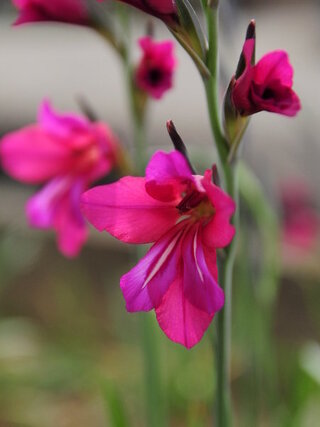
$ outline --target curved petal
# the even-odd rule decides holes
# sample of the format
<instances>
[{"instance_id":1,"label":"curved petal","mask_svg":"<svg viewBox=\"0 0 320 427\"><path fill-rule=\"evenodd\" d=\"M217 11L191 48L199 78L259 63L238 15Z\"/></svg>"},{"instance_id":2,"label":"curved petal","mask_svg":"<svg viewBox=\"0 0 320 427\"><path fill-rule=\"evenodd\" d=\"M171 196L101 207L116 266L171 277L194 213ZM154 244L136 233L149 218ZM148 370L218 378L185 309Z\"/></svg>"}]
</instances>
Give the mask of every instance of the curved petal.
<instances>
[{"instance_id":1,"label":"curved petal","mask_svg":"<svg viewBox=\"0 0 320 427\"><path fill-rule=\"evenodd\" d=\"M87 238L87 230L85 222L80 211L80 196L84 188L84 184L81 180L74 182L69 177L64 177L53 180L29 200L26 206L26 214L30 225L37 228L48 229L52 228L56 231L59 250L66 256L72 257L77 255Z\"/></svg>"},{"instance_id":2,"label":"curved petal","mask_svg":"<svg viewBox=\"0 0 320 427\"><path fill-rule=\"evenodd\" d=\"M181 256L179 243L184 225L179 224L172 229L156 242L136 266L121 278L120 284L126 303L126 307L129 312L142 311L148 311L158 306L169 286L177 276L179 260Z\"/></svg>"},{"instance_id":3,"label":"curved petal","mask_svg":"<svg viewBox=\"0 0 320 427\"><path fill-rule=\"evenodd\" d=\"M164 19L168 16L172 15L176 13L176 8L173 0L160 0L162 1L156 0L120 0L123 2L131 5L142 10L147 13L151 14L160 18Z\"/></svg>"},{"instance_id":4,"label":"curved petal","mask_svg":"<svg viewBox=\"0 0 320 427\"><path fill-rule=\"evenodd\" d=\"M70 156L70 152L67 147L55 138L47 134L37 125L31 125L19 131L8 134L3 138L0 147L0 152L2 167L9 175L20 181L30 183L40 183L60 174L69 167Z\"/></svg>"},{"instance_id":5,"label":"curved petal","mask_svg":"<svg viewBox=\"0 0 320 427\"><path fill-rule=\"evenodd\" d=\"M224 248L230 244L236 232L235 227L230 224L228 220L224 214L220 212L215 214L211 221L204 227L203 234L203 240L205 244L209 247L214 248Z\"/></svg>"},{"instance_id":6,"label":"curved petal","mask_svg":"<svg viewBox=\"0 0 320 427\"><path fill-rule=\"evenodd\" d=\"M105 230L120 240L130 243L150 243L157 240L171 228L172 228L179 216L178 210L175 207L174 203L164 203L154 199L147 194L145 188L145 178L129 177L121 178L118 182L108 185L95 187L82 195L81 200L81 208L84 215L99 231Z\"/></svg>"},{"instance_id":7,"label":"curved petal","mask_svg":"<svg viewBox=\"0 0 320 427\"><path fill-rule=\"evenodd\" d=\"M90 125L88 121L85 117L71 113L59 114L53 109L49 100L45 99L42 103L39 108L38 115L38 121L42 128L50 134L58 137L65 138L70 137L72 133L77 132L83 132L88 133Z\"/></svg>"},{"instance_id":8,"label":"curved petal","mask_svg":"<svg viewBox=\"0 0 320 427\"><path fill-rule=\"evenodd\" d=\"M189 232L185 237L182 244L183 262L184 293L189 302L201 310L209 314L213 314L221 309L224 304L224 294L217 282L217 276L212 274L212 271L209 269L202 245L202 235L201 226L199 225ZM216 263L216 254L215 250L207 251L207 257L211 257L211 265Z\"/></svg>"},{"instance_id":9,"label":"curved petal","mask_svg":"<svg viewBox=\"0 0 320 427\"><path fill-rule=\"evenodd\" d=\"M156 13L167 14L173 14L176 12L176 8L173 0L161 0L161 2L158 0L145 0L145 1L149 7L153 9Z\"/></svg>"},{"instance_id":10,"label":"curved petal","mask_svg":"<svg viewBox=\"0 0 320 427\"><path fill-rule=\"evenodd\" d=\"M41 12L35 9L29 9L25 10L21 10L18 17L15 21L13 25L16 26L27 23L32 22L39 22L43 20L43 16L42 16Z\"/></svg>"},{"instance_id":11,"label":"curved petal","mask_svg":"<svg viewBox=\"0 0 320 427\"><path fill-rule=\"evenodd\" d=\"M26 206L26 214L30 225L38 228L42 228L46 229L52 227L54 223L54 218L57 206L59 202L69 190L70 184L69 180L62 178L56 178L50 182L42 189L29 199Z\"/></svg>"},{"instance_id":12,"label":"curved petal","mask_svg":"<svg viewBox=\"0 0 320 427\"><path fill-rule=\"evenodd\" d=\"M291 87L293 83L293 68L289 61L288 52L280 50L276 50L268 53L262 57L254 67L254 82L258 84L262 84L266 86L271 81L277 80L280 84L284 86Z\"/></svg>"},{"instance_id":13,"label":"curved petal","mask_svg":"<svg viewBox=\"0 0 320 427\"><path fill-rule=\"evenodd\" d=\"M81 24L85 24L88 19L88 13L86 9L85 4L82 0L13 0L14 4L20 12L20 15L18 19L14 24L17 25L30 22L45 21L57 21Z\"/></svg>"},{"instance_id":14,"label":"curved petal","mask_svg":"<svg viewBox=\"0 0 320 427\"><path fill-rule=\"evenodd\" d=\"M279 86L277 82L273 82L274 87L271 86L266 88L266 91L268 91L273 95L269 98L263 97L263 88L258 91L261 93L257 93L257 88L253 86L251 92L251 97L254 103L258 106L256 110L263 110L280 114L292 117L296 115L300 111L301 107L300 99L296 94L290 87L284 86Z\"/></svg>"},{"instance_id":15,"label":"curved petal","mask_svg":"<svg viewBox=\"0 0 320 427\"><path fill-rule=\"evenodd\" d=\"M186 160L180 152L174 151L168 153L161 151L157 151L152 157L146 169L146 189L149 195L158 200L169 202L175 200L180 197L187 184L193 180L192 173Z\"/></svg>"},{"instance_id":16,"label":"curved petal","mask_svg":"<svg viewBox=\"0 0 320 427\"><path fill-rule=\"evenodd\" d=\"M212 218L208 224L203 227L203 243L212 248L222 248L230 244L235 233L235 229L233 225L230 224L230 220L235 211L236 207L235 203L232 198L216 185L211 182L211 171L207 170L203 179L202 184L215 210L215 212Z\"/></svg>"},{"instance_id":17,"label":"curved petal","mask_svg":"<svg viewBox=\"0 0 320 427\"><path fill-rule=\"evenodd\" d=\"M80 196L84 189L84 183L80 180L76 182L74 182L68 193L59 203L54 220L54 225L57 235L57 242L59 250L67 257L74 257L78 255L83 245L86 241L88 237L88 232L86 224L80 210Z\"/></svg>"},{"instance_id":18,"label":"curved petal","mask_svg":"<svg viewBox=\"0 0 320 427\"><path fill-rule=\"evenodd\" d=\"M160 305L156 309L156 315L159 325L169 339L186 347L187 348L191 348L199 342L213 319L213 315L201 310L193 305L185 298L183 286L183 277L181 272L180 274L172 283L164 296Z\"/></svg>"},{"instance_id":19,"label":"curved petal","mask_svg":"<svg viewBox=\"0 0 320 427\"><path fill-rule=\"evenodd\" d=\"M243 60L244 58L245 67L242 73L236 80L232 93L232 99L235 106L238 111L245 113L251 111L252 107L249 97L250 85L251 87L253 72L253 68L251 64L251 60L254 53L255 45L255 40L252 38L245 41L242 52Z\"/></svg>"}]
</instances>

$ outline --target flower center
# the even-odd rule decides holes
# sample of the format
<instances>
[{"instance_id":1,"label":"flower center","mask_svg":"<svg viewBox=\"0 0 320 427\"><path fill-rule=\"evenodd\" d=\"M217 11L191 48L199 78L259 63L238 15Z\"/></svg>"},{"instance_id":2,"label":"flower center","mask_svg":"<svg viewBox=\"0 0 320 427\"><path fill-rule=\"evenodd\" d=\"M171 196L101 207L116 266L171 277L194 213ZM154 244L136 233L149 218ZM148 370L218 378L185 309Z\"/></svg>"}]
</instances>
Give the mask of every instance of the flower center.
<instances>
[{"instance_id":1,"label":"flower center","mask_svg":"<svg viewBox=\"0 0 320 427\"><path fill-rule=\"evenodd\" d=\"M267 87L264 91L262 95L262 98L266 100L273 98L274 98L274 91L270 88Z\"/></svg>"},{"instance_id":2,"label":"flower center","mask_svg":"<svg viewBox=\"0 0 320 427\"><path fill-rule=\"evenodd\" d=\"M152 86L154 86L158 85L161 80L162 80L162 76L163 74L161 70L157 68L153 68L149 70L148 75L148 79Z\"/></svg>"},{"instance_id":3,"label":"flower center","mask_svg":"<svg viewBox=\"0 0 320 427\"><path fill-rule=\"evenodd\" d=\"M182 216L187 215L197 220L201 219L209 218L213 216L215 212L214 208L210 202L206 194L198 191L199 190L193 190L192 192L185 194L183 198L180 203L176 206Z\"/></svg>"},{"instance_id":4,"label":"flower center","mask_svg":"<svg viewBox=\"0 0 320 427\"><path fill-rule=\"evenodd\" d=\"M89 172L95 167L98 162L101 155L99 149L99 147L95 145L90 146L92 147L86 147L85 149L81 149L74 152L74 171L80 173L85 173Z\"/></svg>"}]
</instances>

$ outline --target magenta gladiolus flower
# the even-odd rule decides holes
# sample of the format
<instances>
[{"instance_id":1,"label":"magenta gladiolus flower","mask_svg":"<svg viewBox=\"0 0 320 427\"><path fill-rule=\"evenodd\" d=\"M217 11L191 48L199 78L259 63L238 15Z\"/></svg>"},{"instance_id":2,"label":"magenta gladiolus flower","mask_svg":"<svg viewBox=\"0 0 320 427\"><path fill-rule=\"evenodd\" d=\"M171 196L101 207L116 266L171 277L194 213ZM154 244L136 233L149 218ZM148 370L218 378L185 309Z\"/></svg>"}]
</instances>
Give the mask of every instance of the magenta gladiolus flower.
<instances>
[{"instance_id":1,"label":"magenta gladiolus flower","mask_svg":"<svg viewBox=\"0 0 320 427\"><path fill-rule=\"evenodd\" d=\"M143 55L137 68L135 78L136 76L136 83L139 88L147 93L152 97L156 99L160 99L166 91L172 88L174 71L176 64L176 60L173 52L174 46L173 42L169 41L155 42L149 37L144 37L139 40L139 44L143 52Z\"/></svg>"},{"instance_id":2,"label":"magenta gladiolus flower","mask_svg":"<svg viewBox=\"0 0 320 427\"><path fill-rule=\"evenodd\" d=\"M33 22L48 21L57 21L78 24L86 24L88 20L88 14L87 9L83 0L12 0L20 14L15 23L17 25Z\"/></svg>"},{"instance_id":3,"label":"magenta gladiolus flower","mask_svg":"<svg viewBox=\"0 0 320 427\"><path fill-rule=\"evenodd\" d=\"M212 172L208 169L203 176L193 175L184 156L177 151L169 153L158 151L151 159L146 170L146 177L125 177L113 184L94 188L83 194L81 199L82 211L89 221L100 231L105 230L124 242L137 244L154 243L151 248L135 267L121 278L120 284L129 312L155 310L160 327L170 339L189 348L199 342L216 312L221 309L224 303L224 294L217 281L216 249L224 247L230 243L234 235L235 229L229 222L236 208L233 200L212 182Z\"/></svg>"},{"instance_id":4,"label":"magenta gladiolus flower","mask_svg":"<svg viewBox=\"0 0 320 427\"><path fill-rule=\"evenodd\" d=\"M262 57L256 65L252 65L251 62L255 47L255 38L250 38L245 41L242 52L242 55L245 62L245 68L241 75L235 80L233 88L232 97L233 103L241 115L250 115L263 110L294 117L301 108L299 98L292 89L293 81L293 68L289 62L288 55L285 51L279 50L271 52Z\"/></svg>"},{"instance_id":5,"label":"magenta gladiolus flower","mask_svg":"<svg viewBox=\"0 0 320 427\"><path fill-rule=\"evenodd\" d=\"M87 189L92 182L106 175L115 164L117 156L117 141L109 128L104 123L91 123L84 117L72 114L57 115L46 100L39 109L38 123L7 135L2 140L0 146L0 159L4 171L14 178L24 183L37 184L46 183L45 187L33 196L27 203L26 212L30 225L39 228L56 230L57 235L58 247L63 254L70 257L77 255L87 238L87 227L80 211L80 194Z\"/></svg>"}]
</instances>

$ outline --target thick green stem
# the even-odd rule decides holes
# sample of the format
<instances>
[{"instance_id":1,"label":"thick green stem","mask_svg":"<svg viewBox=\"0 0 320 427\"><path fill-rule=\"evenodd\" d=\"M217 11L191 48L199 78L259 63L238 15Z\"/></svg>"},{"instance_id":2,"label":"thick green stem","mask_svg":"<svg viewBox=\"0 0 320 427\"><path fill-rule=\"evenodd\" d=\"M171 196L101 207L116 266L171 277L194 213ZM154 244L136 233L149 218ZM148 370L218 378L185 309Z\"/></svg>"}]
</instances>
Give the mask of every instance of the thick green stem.
<instances>
[{"instance_id":1,"label":"thick green stem","mask_svg":"<svg viewBox=\"0 0 320 427\"><path fill-rule=\"evenodd\" d=\"M230 383L230 362L231 340L231 320L232 298L232 279L235 254L235 239L231 244L225 251L225 255L221 260L219 264L219 282L225 293L225 304L222 310L217 314L216 321L217 332L216 347L216 359L217 381L215 418L216 420L215 427L232 427L232 409ZM207 65L210 72L210 78L204 80L211 126L218 154L219 164L219 168L224 188L233 199L237 201L238 197L238 191L236 183L236 176L235 165L230 165L228 161L229 148L225 137L223 133L219 111L219 81L218 76L219 72L218 61L218 6L216 1L216 7L207 5L204 8L207 19L208 35L209 47L207 61ZM237 218L235 215L232 222L237 223Z\"/></svg>"}]
</instances>

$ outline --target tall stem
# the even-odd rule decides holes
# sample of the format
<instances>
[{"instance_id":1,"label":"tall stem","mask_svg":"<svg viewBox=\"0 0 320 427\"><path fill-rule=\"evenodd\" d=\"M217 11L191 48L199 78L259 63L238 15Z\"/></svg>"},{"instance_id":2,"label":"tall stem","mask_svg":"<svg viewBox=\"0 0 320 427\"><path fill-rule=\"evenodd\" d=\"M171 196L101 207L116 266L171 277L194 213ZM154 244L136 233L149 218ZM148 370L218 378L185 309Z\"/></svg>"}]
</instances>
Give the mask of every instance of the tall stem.
<instances>
[{"instance_id":1,"label":"tall stem","mask_svg":"<svg viewBox=\"0 0 320 427\"><path fill-rule=\"evenodd\" d=\"M161 379L161 373L159 355L159 344L156 337L153 332L154 328L153 317L148 313L143 315L141 322L141 345L143 352L144 380L145 384L146 420L146 425L154 427L162 427L166 424ZM123 60L126 74L130 106L130 111L133 131L134 157L135 171L140 176L144 175L147 160L146 149L146 128L145 123L147 98L144 93L140 92L135 85L134 74L129 55L129 49L127 48L123 56ZM145 255L145 249L137 245L136 252L137 261Z\"/></svg>"},{"instance_id":2,"label":"tall stem","mask_svg":"<svg viewBox=\"0 0 320 427\"><path fill-rule=\"evenodd\" d=\"M216 427L232 427L232 409L230 383L230 361L231 339L231 319L232 297L232 280L235 252L235 239L225 251L225 257L219 262L219 282L225 293L225 304L222 310L217 314L216 321L217 332L216 347L216 361L217 379L215 416L216 420ZM224 187L231 197L237 201L238 197L238 191L236 183L236 175L234 167L228 163L228 154L229 150L228 145L223 133L219 111L219 88L218 35L218 0L215 5L205 5L204 8L207 20L209 47L207 61L207 65L210 72L210 79L204 80L211 126L218 154L220 170ZM237 216L234 216L233 223L237 223Z\"/></svg>"}]
</instances>

